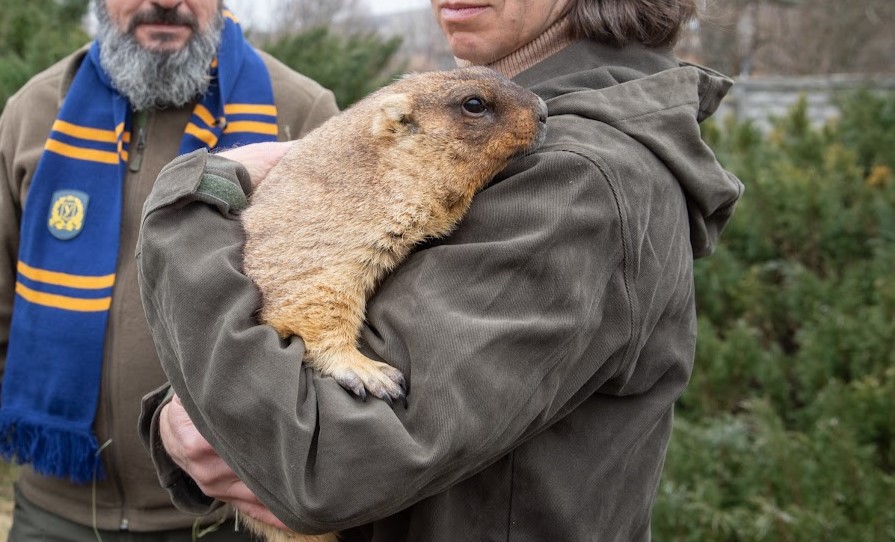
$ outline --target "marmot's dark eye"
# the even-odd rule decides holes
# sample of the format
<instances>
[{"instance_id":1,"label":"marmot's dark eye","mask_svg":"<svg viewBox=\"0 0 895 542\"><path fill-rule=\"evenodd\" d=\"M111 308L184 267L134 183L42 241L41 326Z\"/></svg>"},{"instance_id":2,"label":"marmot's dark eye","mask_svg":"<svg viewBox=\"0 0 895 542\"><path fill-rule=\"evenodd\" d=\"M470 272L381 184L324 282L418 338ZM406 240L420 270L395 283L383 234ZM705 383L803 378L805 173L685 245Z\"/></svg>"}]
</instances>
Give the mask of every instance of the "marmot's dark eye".
<instances>
[{"instance_id":1,"label":"marmot's dark eye","mask_svg":"<svg viewBox=\"0 0 895 542\"><path fill-rule=\"evenodd\" d=\"M487 107L485 103L481 98L475 97L470 97L463 102L462 107L464 114L474 117L482 117L487 111Z\"/></svg>"}]
</instances>

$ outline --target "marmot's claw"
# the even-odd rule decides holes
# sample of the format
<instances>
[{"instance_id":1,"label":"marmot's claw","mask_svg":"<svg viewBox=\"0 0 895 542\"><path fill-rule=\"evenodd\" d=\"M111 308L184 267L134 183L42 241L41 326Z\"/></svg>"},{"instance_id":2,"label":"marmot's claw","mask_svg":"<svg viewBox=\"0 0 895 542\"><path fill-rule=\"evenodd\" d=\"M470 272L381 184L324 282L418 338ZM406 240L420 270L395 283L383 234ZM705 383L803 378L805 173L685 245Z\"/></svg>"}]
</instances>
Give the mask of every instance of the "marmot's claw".
<instances>
[{"instance_id":1,"label":"marmot's claw","mask_svg":"<svg viewBox=\"0 0 895 542\"><path fill-rule=\"evenodd\" d=\"M393 406L395 400L400 400L406 407L406 381L400 371L386 364L378 362L366 361L362 363L355 363L349 368L332 371L331 374L342 387L362 400L366 399L367 392Z\"/></svg>"},{"instance_id":2,"label":"marmot's claw","mask_svg":"<svg viewBox=\"0 0 895 542\"><path fill-rule=\"evenodd\" d=\"M388 402L391 406L393 400L401 401L400 402L406 410L408 406L407 396L406 391L402 385L401 388L390 394Z\"/></svg>"},{"instance_id":3,"label":"marmot's claw","mask_svg":"<svg viewBox=\"0 0 895 542\"><path fill-rule=\"evenodd\" d=\"M365 402L367 394L362 379L353 372L348 371L339 375L334 375L335 380L347 391Z\"/></svg>"},{"instance_id":4,"label":"marmot's claw","mask_svg":"<svg viewBox=\"0 0 895 542\"><path fill-rule=\"evenodd\" d=\"M367 384L367 389L375 396L385 401L391 406L396 399L400 399L404 394L399 386L388 378L383 378L382 380L375 382L371 382Z\"/></svg>"}]
</instances>

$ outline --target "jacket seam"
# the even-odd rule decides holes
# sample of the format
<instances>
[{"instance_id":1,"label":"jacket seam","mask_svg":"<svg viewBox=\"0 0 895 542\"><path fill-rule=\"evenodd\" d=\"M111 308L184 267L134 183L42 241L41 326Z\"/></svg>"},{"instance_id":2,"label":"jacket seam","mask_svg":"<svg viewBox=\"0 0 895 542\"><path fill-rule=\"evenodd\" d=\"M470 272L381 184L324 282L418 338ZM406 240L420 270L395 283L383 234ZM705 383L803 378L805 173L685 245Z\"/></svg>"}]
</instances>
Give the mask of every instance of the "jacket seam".
<instances>
[{"instance_id":1,"label":"jacket seam","mask_svg":"<svg viewBox=\"0 0 895 542\"><path fill-rule=\"evenodd\" d=\"M610 167L598 156L578 149L566 148L566 151L577 155L593 164L599 171L611 192L619 221L619 235L622 246L622 274L626 297L628 301L629 325L629 337L623 358L613 373L614 378L617 374L630 364L633 350L635 352L635 345L639 340L636 323L638 312L632 291L630 273L631 245L628 238L628 231L627 218L620 200L619 191Z\"/></svg>"}]
</instances>

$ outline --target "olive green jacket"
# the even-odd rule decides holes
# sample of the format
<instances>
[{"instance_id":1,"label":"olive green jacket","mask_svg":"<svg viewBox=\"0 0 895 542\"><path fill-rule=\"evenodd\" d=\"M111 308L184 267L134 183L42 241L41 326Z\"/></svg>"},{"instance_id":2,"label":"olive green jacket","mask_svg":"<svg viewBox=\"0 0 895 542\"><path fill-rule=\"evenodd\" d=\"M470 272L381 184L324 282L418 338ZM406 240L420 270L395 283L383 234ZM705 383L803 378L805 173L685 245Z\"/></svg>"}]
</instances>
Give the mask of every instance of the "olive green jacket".
<instances>
[{"instance_id":1,"label":"olive green jacket","mask_svg":"<svg viewBox=\"0 0 895 542\"><path fill-rule=\"evenodd\" d=\"M166 492L159 487L157 476L136 431L141 396L165 381L143 312L138 291L134 255L143 205L161 168L177 156L181 136L192 111L192 105L182 108L157 111L148 118L145 128L145 148L141 154L132 149L130 167L125 179L119 260L105 346L100 400L95 428L99 442L112 441L101 453L109 477L96 485L97 525L104 529L159 530L191 526L195 519L174 509ZM0 119L0 373L4 364L13 304L20 221L31 180L52 125L73 78L86 53L86 47L34 77L8 101ZM332 93L262 53L271 77L279 116L279 134L282 139L300 137L338 112ZM65 480L41 476L26 468L17 482L23 495L38 506L83 525L92 525L92 486L74 485Z\"/></svg>"},{"instance_id":2,"label":"olive green jacket","mask_svg":"<svg viewBox=\"0 0 895 542\"><path fill-rule=\"evenodd\" d=\"M679 63L671 54L634 47L619 50L582 40L514 78L546 99L549 110L547 142L536 152L515 161L475 198L469 213L450 237L422 245L382 283L368 305L361 350L402 370L409 383L408 408L376 400L358 401L332 380L300 365L304 347L298 338L282 342L272 328L254 323L259 294L240 270L243 237L236 209L196 188L206 172L225 177L244 190L251 189L244 170L232 162L197 151L166 166L145 207L138 254L142 296L163 365L197 428L277 517L295 530L311 533L344 529L345 540L430 542L485 541L645 541L671 429L674 402L686 388L697 342L692 258L710 253L742 190L741 182L724 170L701 139L698 123L714 111L732 81L711 71ZM142 432L174 497L183 507L201 511L211 504L166 456L152 424L162 393L147 398Z\"/></svg>"}]
</instances>

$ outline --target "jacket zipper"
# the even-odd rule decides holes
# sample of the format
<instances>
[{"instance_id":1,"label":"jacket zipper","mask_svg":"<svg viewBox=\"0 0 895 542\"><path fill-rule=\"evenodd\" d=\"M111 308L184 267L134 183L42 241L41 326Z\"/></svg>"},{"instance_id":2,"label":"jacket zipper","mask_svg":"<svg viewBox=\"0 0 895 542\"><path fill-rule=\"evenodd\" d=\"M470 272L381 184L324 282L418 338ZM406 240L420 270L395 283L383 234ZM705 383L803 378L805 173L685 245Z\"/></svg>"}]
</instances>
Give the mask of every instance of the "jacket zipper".
<instances>
[{"instance_id":1,"label":"jacket zipper","mask_svg":"<svg viewBox=\"0 0 895 542\"><path fill-rule=\"evenodd\" d=\"M134 113L131 137L135 144L131 146L128 168L129 173L136 173L140 171L147 140L147 127L150 114L148 110ZM110 475L113 479L118 493L122 514L119 525L119 531L129 531L129 519L123 514L126 507L126 498L120 478L111 474L117 472L117 459L111 447L106 459L109 464ZM108 431L110 435L114 434L115 421L113 409L107 408ZM112 388L112 369L110 368L106 373L108 387L110 395L114 395Z\"/></svg>"},{"instance_id":2,"label":"jacket zipper","mask_svg":"<svg viewBox=\"0 0 895 542\"><path fill-rule=\"evenodd\" d=\"M143 155L146 145L146 127L150 112L145 110L134 113L134 122L132 131L136 133L136 141L131 153L129 164L129 171L134 173L139 172L142 164Z\"/></svg>"}]
</instances>

